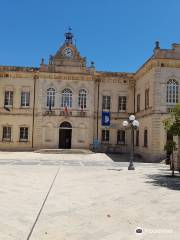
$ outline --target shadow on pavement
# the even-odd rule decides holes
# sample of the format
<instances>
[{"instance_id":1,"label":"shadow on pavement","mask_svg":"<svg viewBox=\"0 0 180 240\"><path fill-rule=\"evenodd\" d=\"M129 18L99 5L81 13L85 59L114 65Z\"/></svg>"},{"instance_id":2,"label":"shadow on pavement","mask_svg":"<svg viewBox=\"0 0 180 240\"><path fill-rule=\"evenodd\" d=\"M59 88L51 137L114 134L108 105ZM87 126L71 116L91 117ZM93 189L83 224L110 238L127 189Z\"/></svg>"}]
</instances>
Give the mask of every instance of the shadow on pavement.
<instances>
[{"instance_id":1,"label":"shadow on pavement","mask_svg":"<svg viewBox=\"0 0 180 240\"><path fill-rule=\"evenodd\" d=\"M129 162L130 158L130 154L120 153L106 153L107 156L113 160L111 161L118 162ZM137 154L135 154L134 157L134 162L145 162L141 156Z\"/></svg>"},{"instance_id":2,"label":"shadow on pavement","mask_svg":"<svg viewBox=\"0 0 180 240\"><path fill-rule=\"evenodd\" d=\"M180 190L180 175L171 176L171 172L169 172L169 176L167 173L166 175L160 174L150 174L146 176L151 180L146 181L146 183L149 183L154 185L155 186L159 186L171 189L172 190Z\"/></svg>"},{"instance_id":3,"label":"shadow on pavement","mask_svg":"<svg viewBox=\"0 0 180 240\"><path fill-rule=\"evenodd\" d=\"M106 169L109 170L118 171L122 171L122 169Z\"/></svg>"}]
</instances>

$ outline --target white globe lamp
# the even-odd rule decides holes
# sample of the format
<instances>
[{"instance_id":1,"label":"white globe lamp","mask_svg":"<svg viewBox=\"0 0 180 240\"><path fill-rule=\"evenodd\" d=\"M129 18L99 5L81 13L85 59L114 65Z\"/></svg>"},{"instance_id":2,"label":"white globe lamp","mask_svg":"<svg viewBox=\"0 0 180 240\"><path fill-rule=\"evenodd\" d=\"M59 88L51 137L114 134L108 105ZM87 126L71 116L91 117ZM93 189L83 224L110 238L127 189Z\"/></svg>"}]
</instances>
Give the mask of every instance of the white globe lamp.
<instances>
[{"instance_id":1,"label":"white globe lamp","mask_svg":"<svg viewBox=\"0 0 180 240\"><path fill-rule=\"evenodd\" d=\"M139 128L139 121L138 120L134 120L132 123L133 126L137 128L138 126Z\"/></svg>"},{"instance_id":2,"label":"white globe lamp","mask_svg":"<svg viewBox=\"0 0 180 240\"><path fill-rule=\"evenodd\" d=\"M128 121L123 121L123 126L126 127L128 126Z\"/></svg>"},{"instance_id":3,"label":"white globe lamp","mask_svg":"<svg viewBox=\"0 0 180 240\"><path fill-rule=\"evenodd\" d=\"M135 116L134 115L130 115L129 117L129 121L131 121L131 122L135 120Z\"/></svg>"}]
</instances>

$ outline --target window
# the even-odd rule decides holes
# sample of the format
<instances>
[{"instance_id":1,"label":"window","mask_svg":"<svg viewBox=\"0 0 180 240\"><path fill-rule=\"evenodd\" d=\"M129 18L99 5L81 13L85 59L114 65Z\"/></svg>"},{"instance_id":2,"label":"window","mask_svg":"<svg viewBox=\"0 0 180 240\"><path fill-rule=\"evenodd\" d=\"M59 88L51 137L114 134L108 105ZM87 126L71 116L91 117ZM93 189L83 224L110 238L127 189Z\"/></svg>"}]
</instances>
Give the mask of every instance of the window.
<instances>
[{"instance_id":1,"label":"window","mask_svg":"<svg viewBox=\"0 0 180 240\"><path fill-rule=\"evenodd\" d=\"M28 141L28 128L26 127L20 127L20 141Z\"/></svg>"},{"instance_id":2,"label":"window","mask_svg":"<svg viewBox=\"0 0 180 240\"><path fill-rule=\"evenodd\" d=\"M86 100L87 92L87 91L83 89L82 88L79 92L78 104L79 108L84 109L86 109L86 102L87 98Z\"/></svg>"},{"instance_id":3,"label":"window","mask_svg":"<svg viewBox=\"0 0 180 240\"><path fill-rule=\"evenodd\" d=\"M136 146L139 146L139 130L136 130Z\"/></svg>"},{"instance_id":4,"label":"window","mask_svg":"<svg viewBox=\"0 0 180 240\"><path fill-rule=\"evenodd\" d=\"M126 111L126 96L119 96L119 101L118 110L122 112Z\"/></svg>"},{"instance_id":5,"label":"window","mask_svg":"<svg viewBox=\"0 0 180 240\"><path fill-rule=\"evenodd\" d=\"M105 129L103 130L102 131L102 142L109 142L109 130Z\"/></svg>"},{"instance_id":6,"label":"window","mask_svg":"<svg viewBox=\"0 0 180 240\"><path fill-rule=\"evenodd\" d=\"M3 141L11 141L11 127L3 127Z\"/></svg>"},{"instance_id":7,"label":"window","mask_svg":"<svg viewBox=\"0 0 180 240\"><path fill-rule=\"evenodd\" d=\"M49 107L50 108L55 106L55 89L54 88L51 88L47 89L47 107Z\"/></svg>"},{"instance_id":8,"label":"window","mask_svg":"<svg viewBox=\"0 0 180 240\"><path fill-rule=\"evenodd\" d=\"M21 92L21 106L24 107L28 107L30 104L30 92Z\"/></svg>"},{"instance_id":9,"label":"window","mask_svg":"<svg viewBox=\"0 0 180 240\"><path fill-rule=\"evenodd\" d=\"M148 109L149 107L149 89L146 89L145 92L145 109Z\"/></svg>"},{"instance_id":10,"label":"window","mask_svg":"<svg viewBox=\"0 0 180 240\"><path fill-rule=\"evenodd\" d=\"M13 106L13 91L5 91L5 95L4 104L6 106Z\"/></svg>"},{"instance_id":11,"label":"window","mask_svg":"<svg viewBox=\"0 0 180 240\"><path fill-rule=\"evenodd\" d=\"M64 89L62 92L62 96L61 107L72 107L72 91L69 89Z\"/></svg>"},{"instance_id":12,"label":"window","mask_svg":"<svg viewBox=\"0 0 180 240\"><path fill-rule=\"evenodd\" d=\"M137 112L141 111L140 110L140 94L138 94L137 97Z\"/></svg>"},{"instance_id":13,"label":"window","mask_svg":"<svg viewBox=\"0 0 180 240\"><path fill-rule=\"evenodd\" d=\"M148 145L148 130L146 128L144 131L144 147L147 147Z\"/></svg>"},{"instance_id":14,"label":"window","mask_svg":"<svg viewBox=\"0 0 180 240\"><path fill-rule=\"evenodd\" d=\"M109 96L103 96L102 101L102 109L105 110L110 110L110 105L111 97Z\"/></svg>"},{"instance_id":15,"label":"window","mask_svg":"<svg viewBox=\"0 0 180 240\"><path fill-rule=\"evenodd\" d=\"M166 99L168 104L176 104L178 101L178 83L175 81L177 80L171 79L167 82L167 99Z\"/></svg>"},{"instance_id":16,"label":"window","mask_svg":"<svg viewBox=\"0 0 180 240\"><path fill-rule=\"evenodd\" d=\"M123 130L118 130L117 135L117 144L125 144L125 131Z\"/></svg>"}]
</instances>

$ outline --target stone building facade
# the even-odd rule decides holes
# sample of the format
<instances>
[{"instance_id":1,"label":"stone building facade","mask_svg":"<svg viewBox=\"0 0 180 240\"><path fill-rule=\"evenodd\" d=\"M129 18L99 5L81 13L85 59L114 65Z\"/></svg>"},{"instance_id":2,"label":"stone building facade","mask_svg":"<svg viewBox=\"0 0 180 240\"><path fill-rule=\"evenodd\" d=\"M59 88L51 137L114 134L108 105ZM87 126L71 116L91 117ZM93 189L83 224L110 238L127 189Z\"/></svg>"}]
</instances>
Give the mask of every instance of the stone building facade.
<instances>
[{"instance_id":1,"label":"stone building facade","mask_svg":"<svg viewBox=\"0 0 180 240\"><path fill-rule=\"evenodd\" d=\"M55 55L50 56L48 64L45 63L43 58L39 68L23 67L0 66L0 113L1 117L0 130L0 149L5 150L28 150L46 148L84 148L88 149L96 148L100 151L129 152L130 148L130 131L123 128L122 122L127 119L130 114L135 114L140 123L140 127L135 134L135 151L144 157L147 161L157 161L165 156L164 147L167 140L167 134L163 127L162 120L168 116L170 110L176 103L180 101L179 87L180 81L180 44L173 44L171 49L161 49L157 41L152 56L135 73L115 72L102 72L96 70L93 62L87 67L86 58L81 57L73 41L73 35L70 30L65 35L65 41ZM110 122L109 126L102 125L102 112L108 113L110 117Z\"/></svg>"}]
</instances>

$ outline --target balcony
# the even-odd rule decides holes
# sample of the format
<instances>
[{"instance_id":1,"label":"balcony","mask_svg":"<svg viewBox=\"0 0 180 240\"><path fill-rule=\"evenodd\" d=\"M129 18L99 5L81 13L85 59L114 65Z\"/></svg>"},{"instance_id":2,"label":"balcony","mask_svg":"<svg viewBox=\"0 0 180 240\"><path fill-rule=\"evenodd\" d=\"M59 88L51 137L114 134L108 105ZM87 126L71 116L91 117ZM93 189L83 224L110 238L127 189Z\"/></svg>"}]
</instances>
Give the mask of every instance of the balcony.
<instances>
[{"instance_id":1,"label":"balcony","mask_svg":"<svg viewBox=\"0 0 180 240\"><path fill-rule=\"evenodd\" d=\"M77 111L77 116L84 117L88 116L87 115L87 112L83 110L81 111Z\"/></svg>"},{"instance_id":2,"label":"balcony","mask_svg":"<svg viewBox=\"0 0 180 240\"><path fill-rule=\"evenodd\" d=\"M50 111L49 109L47 112L46 110L43 114L44 116L48 116L46 115L51 116L55 116L56 114L57 113L53 110Z\"/></svg>"},{"instance_id":3,"label":"balcony","mask_svg":"<svg viewBox=\"0 0 180 240\"><path fill-rule=\"evenodd\" d=\"M72 111L62 111L62 109L59 113L60 116L72 116L72 114L73 116Z\"/></svg>"}]
</instances>

